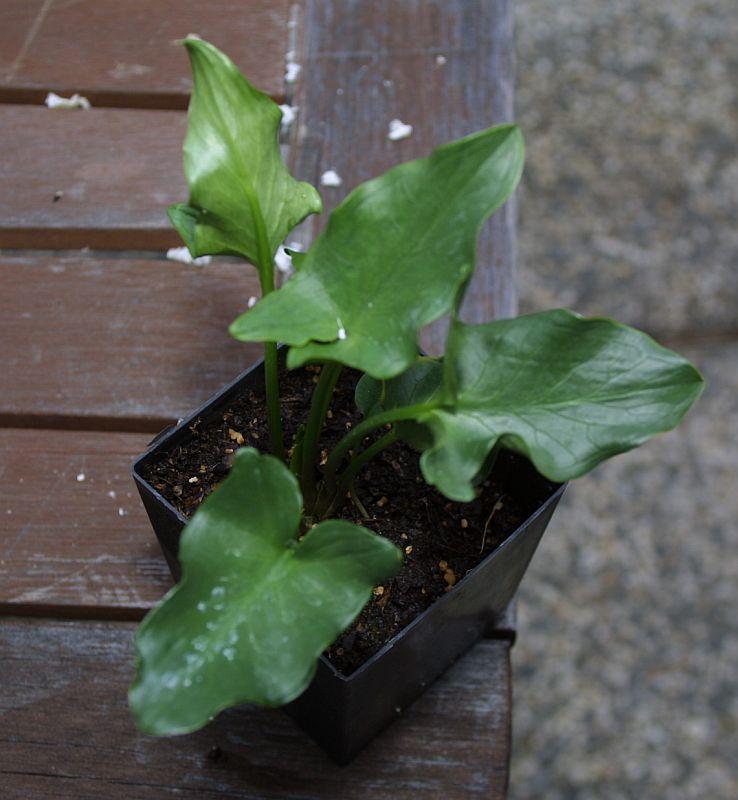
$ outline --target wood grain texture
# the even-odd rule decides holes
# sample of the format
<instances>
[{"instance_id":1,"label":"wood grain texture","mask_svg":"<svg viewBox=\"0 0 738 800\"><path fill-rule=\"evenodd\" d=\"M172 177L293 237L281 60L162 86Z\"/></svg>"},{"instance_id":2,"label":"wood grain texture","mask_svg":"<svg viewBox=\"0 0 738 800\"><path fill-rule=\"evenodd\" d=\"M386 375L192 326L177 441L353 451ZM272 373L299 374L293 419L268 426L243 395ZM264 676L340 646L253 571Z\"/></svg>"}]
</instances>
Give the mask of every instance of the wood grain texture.
<instances>
[{"instance_id":1,"label":"wood grain texture","mask_svg":"<svg viewBox=\"0 0 738 800\"><path fill-rule=\"evenodd\" d=\"M299 178L316 182L324 170L335 169L343 179L342 187L320 189L329 211L358 183L379 174L399 162L428 154L435 146L486 127L512 119L512 49L511 14L508 0L410 0L400 3L359 0L308 0L301 37L304 78L295 100L300 110L295 130L294 169ZM514 260L515 204L510 203L493 217L481 238L477 255L478 270L469 292L463 316L472 322L515 313ZM387 140L388 124L394 117L414 126L411 138L396 142ZM423 340L428 349L438 352L442 344L441 326ZM307 242L326 219L310 218L301 234Z\"/></svg>"},{"instance_id":2,"label":"wood grain texture","mask_svg":"<svg viewBox=\"0 0 738 800\"><path fill-rule=\"evenodd\" d=\"M132 677L132 624L0 620L0 774L7 800L136 798L142 800L176 797L229 797L251 799L351 800L372 797L402 800L483 798L497 800L504 797L509 753L510 711L509 643L482 641L347 767L338 768L280 711L247 708L234 709L221 715L204 730L184 737L157 740L137 733L126 707L126 688Z\"/></svg>"},{"instance_id":3,"label":"wood grain texture","mask_svg":"<svg viewBox=\"0 0 738 800\"><path fill-rule=\"evenodd\" d=\"M188 0L36 0L0 0L0 102L42 103L48 90L67 96L77 91L90 99L94 106L185 108L192 85L186 54L175 42L194 32L225 50L258 87L276 97L282 97L290 6L289 0L211 0L207 3Z\"/></svg>"},{"instance_id":4,"label":"wood grain texture","mask_svg":"<svg viewBox=\"0 0 738 800\"><path fill-rule=\"evenodd\" d=\"M149 435L119 433L0 429L0 474L4 486L0 506L0 613L108 618L140 619L171 585L170 576L130 475L131 462L148 445Z\"/></svg>"},{"instance_id":5,"label":"wood grain texture","mask_svg":"<svg viewBox=\"0 0 738 800\"><path fill-rule=\"evenodd\" d=\"M0 247L45 249L80 248L142 250L162 250L182 243L168 221L166 211L169 204L184 201L188 195L182 167L182 143L186 128L186 116L183 112L98 109L87 111L53 111L45 108L0 105L0 184L11 189L0 194Z\"/></svg>"},{"instance_id":6,"label":"wood grain texture","mask_svg":"<svg viewBox=\"0 0 738 800\"><path fill-rule=\"evenodd\" d=\"M90 255L67 255L61 256L0 256L0 335L3 341L3 370L0 397L0 424L149 431L154 432L191 411L261 356L261 346L236 342L227 333L227 324L246 308L249 296L259 294L257 274L248 264L221 261L204 268L162 260L100 259Z\"/></svg>"}]
</instances>

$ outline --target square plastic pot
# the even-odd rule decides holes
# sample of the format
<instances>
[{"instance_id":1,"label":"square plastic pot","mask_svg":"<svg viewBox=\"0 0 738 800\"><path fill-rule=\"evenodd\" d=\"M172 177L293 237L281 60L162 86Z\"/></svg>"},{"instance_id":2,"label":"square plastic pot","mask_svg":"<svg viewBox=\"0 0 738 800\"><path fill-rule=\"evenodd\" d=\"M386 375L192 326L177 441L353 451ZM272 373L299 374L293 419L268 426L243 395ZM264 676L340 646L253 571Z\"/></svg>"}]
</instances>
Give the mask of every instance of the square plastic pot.
<instances>
[{"instance_id":1,"label":"square plastic pot","mask_svg":"<svg viewBox=\"0 0 738 800\"><path fill-rule=\"evenodd\" d=\"M563 485L553 489L550 495L508 538L445 594L411 622L379 651L348 676L341 674L324 656L320 658L314 679L305 692L284 709L339 763L346 764L376 735L393 720L438 677L476 642L504 611L514 595L544 531L565 489ZM133 476L156 535L175 579L179 578L181 571L177 556L180 535L187 520L142 476L144 467L163 453L191 438L190 426L198 419L205 423L217 419L236 397L250 390L264 389L263 363L258 362L185 419L159 434L133 466Z\"/></svg>"}]
</instances>

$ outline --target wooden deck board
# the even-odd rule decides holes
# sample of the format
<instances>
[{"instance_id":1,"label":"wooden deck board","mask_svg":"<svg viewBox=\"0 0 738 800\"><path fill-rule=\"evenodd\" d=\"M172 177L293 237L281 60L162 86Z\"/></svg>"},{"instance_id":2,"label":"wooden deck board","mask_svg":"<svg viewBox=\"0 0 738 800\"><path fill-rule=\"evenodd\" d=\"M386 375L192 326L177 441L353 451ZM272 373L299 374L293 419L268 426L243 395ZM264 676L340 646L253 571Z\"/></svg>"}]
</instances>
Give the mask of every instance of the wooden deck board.
<instances>
[{"instance_id":1,"label":"wooden deck board","mask_svg":"<svg viewBox=\"0 0 738 800\"><path fill-rule=\"evenodd\" d=\"M356 185L407 159L428 155L434 147L488 126L512 120L512 22L508 0L409 0L391 5L360 0L312 0L306 4L304 79L294 102L300 107L293 151L294 170L301 179L315 181L326 170L335 169L344 180L341 188L320 188L329 211ZM470 321L486 321L495 317L515 314L514 253L516 208L510 202L494 216L480 239L477 257L478 270L468 294L464 315ZM387 139L389 121L396 118L414 126L411 138L394 142ZM308 219L303 235L308 241L326 220L315 217ZM424 340L428 349L440 351L442 342L438 328Z\"/></svg>"},{"instance_id":2,"label":"wooden deck board","mask_svg":"<svg viewBox=\"0 0 738 800\"><path fill-rule=\"evenodd\" d=\"M10 189L0 195L0 247L45 249L90 248L109 250L162 250L182 243L167 220L167 206L187 199L182 163L182 143L186 128L186 116L183 112L98 109L87 111L54 111L41 107L0 104L0 183Z\"/></svg>"},{"instance_id":3,"label":"wooden deck board","mask_svg":"<svg viewBox=\"0 0 738 800\"><path fill-rule=\"evenodd\" d=\"M48 797L99 800L134 797L139 800L179 797L260 799L345 800L390 797L401 800L486 798L496 800L504 797L509 751L510 705L509 643L482 641L347 767L335 767L283 712L245 707L225 712L202 731L183 737L156 739L137 733L126 705L126 689L133 675L132 624L120 623L0 620L0 775L8 800L25 800Z\"/></svg>"},{"instance_id":4,"label":"wooden deck board","mask_svg":"<svg viewBox=\"0 0 738 800\"><path fill-rule=\"evenodd\" d=\"M258 279L249 264L221 261L204 268L156 259L97 258L79 253L60 256L0 256L0 335L3 341L3 390L0 394L0 423L13 426L25 425L148 431L155 432L195 408L260 356L261 346L236 342L227 333L227 324L246 308L249 296L259 294Z\"/></svg>"},{"instance_id":5,"label":"wooden deck board","mask_svg":"<svg viewBox=\"0 0 738 800\"><path fill-rule=\"evenodd\" d=\"M0 472L4 491L0 504L0 614L19 614L138 619L172 586L170 575L130 475L132 461L147 445L150 435L122 433L0 429Z\"/></svg>"},{"instance_id":6,"label":"wooden deck board","mask_svg":"<svg viewBox=\"0 0 738 800\"><path fill-rule=\"evenodd\" d=\"M206 729L188 737L158 740L137 734L125 705L125 691L133 670L130 620L139 618L171 584L168 573L129 477L129 464L154 431L198 404L258 356L258 349L231 341L225 327L258 289L255 274L246 266L222 262L204 270L150 258L78 253L21 253L0 255L0 330L5 346L0 404L0 471L5 489L0 507L0 770L4 796L19 798L236 797L240 798L505 797L511 716L509 641L483 641L349 767L338 770L281 712L239 709L227 712ZM158 250L180 244L165 215L167 205L187 197L180 159L185 122L184 109L190 76L183 50L161 44L194 30L226 50L255 83L276 97L282 94L286 43L293 34L302 71L293 102L302 108L293 132L292 162L299 177L317 184L322 171L335 168L345 180L341 189L320 188L329 209L360 181L450 139L512 117L511 17L508 0L414 0L393 4L363 0L216 2L117 0L0 0L0 103L41 103L47 90L88 95L96 107L88 112L56 112L30 105L0 105L0 182L9 189L0 200L0 248ZM514 207L509 206L493 220L479 246L480 266L466 316L478 320L514 312ZM386 139L388 121L396 116L414 125L412 138L394 143ZM306 244L325 220L312 220L298 236ZM297 28L286 25L297 4L302 7ZM508 619L498 635L513 637L515 622Z\"/></svg>"},{"instance_id":7,"label":"wooden deck board","mask_svg":"<svg viewBox=\"0 0 738 800\"><path fill-rule=\"evenodd\" d=\"M195 32L225 50L258 87L276 97L283 96L285 56L288 47L290 3L286 0L250 0L246 2L219 0L203 3L190 0L58 0L0 0L0 102L42 103L48 90L67 96L77 91L89 98L94 105L185 109L192 84L186 54L173 42Z\"/></svg>"}]
</instances>

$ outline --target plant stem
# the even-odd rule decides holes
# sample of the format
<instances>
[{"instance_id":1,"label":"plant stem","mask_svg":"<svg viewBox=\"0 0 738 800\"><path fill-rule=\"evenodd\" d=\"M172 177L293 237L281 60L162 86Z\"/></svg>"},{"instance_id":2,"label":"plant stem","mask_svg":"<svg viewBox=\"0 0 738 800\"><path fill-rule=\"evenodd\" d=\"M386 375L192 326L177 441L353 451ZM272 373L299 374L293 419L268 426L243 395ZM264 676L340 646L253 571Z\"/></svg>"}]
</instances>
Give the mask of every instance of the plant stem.
<instances>
[{"instance_id":1,"label":"plant stem","mask_svg":"<svg viewBox=\"0 0 738 800\"><path fill-rule=\"evenodd\" d=\"M346 469L341 475L339 479L335 495L325 515L329 516L335 512L342 499L352 484L354 478L363 466L380 452L394 443L397 439L397 434L394 428L360 453L354 456Z\"/></svg>"},{"instance_id":2,"label":"plant stem","mask_svg":"<svg viewBox=\"0 0 738 800\"><path fill-rule=\"evenodd\" d=\"M302 446L302 461L300 477L301 487L307 508L315 501L316 487L316 478L315 474L320 434L336 383L342 369L341 364L331 362L323 365L320 377L312 395L310 410Z\"/></svg>"},{"instance_id":3,"label":"plant stem","mask_svg":"<svg viewBox=\"0 0 738 800\"><path fill-rule=\"evenodd\" d=\"M264 342L265 383L267 414L272 454L281 460L285 462L285 455L279 398L279 372L277 342ZM258 267L262 296L263 298L275 289L273 255L269 244L264 222L257 204L253 204L252 210L257 233Z\"/></svg>"},{"instance_id":4,"label":"plant stem","mask_svg":"<svg viewBox=\"0 0 738 800\"><path fill-rule=\"evenodd\" d=\"M437 407L437 402L428 402L384 411L367 418L349 432L340 440L331 453L326 464L325 471L326 481L332 481L346 453L355 443L359 442L367 435L377 428L385 424L408 419L412 419Z\"/></svg>"}]
</instances>

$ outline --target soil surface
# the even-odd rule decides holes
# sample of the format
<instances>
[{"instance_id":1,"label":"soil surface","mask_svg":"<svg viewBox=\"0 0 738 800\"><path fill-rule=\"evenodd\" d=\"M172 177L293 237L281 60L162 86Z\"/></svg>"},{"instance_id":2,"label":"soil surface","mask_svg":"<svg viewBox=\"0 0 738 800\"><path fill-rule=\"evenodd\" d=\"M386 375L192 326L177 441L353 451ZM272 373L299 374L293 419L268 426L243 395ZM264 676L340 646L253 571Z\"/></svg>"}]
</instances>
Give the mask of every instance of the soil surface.
<instances>
[{"instance_id":1,"label":"soil surface","mask_svg":"<svg viewBox=\"0 0 738 800\"><path fill-rule=\"evenodd\" d=\"M470 503L453 503L423 481L417 452L398 442L365 466L355 481L356 494L371 518L366 521L349 499L337 516L364 526L396 543L405 553L404 565L398 575L375 588L371 599L355 621L326 652L327 657L345 676L351 673L460 580L507 537L553 492L556 486L539 476L525 458L502 450L488 479L479 488L477 498ZM205 497L227 476L234 451L241 445L268 451L269 438L264 398L260 391L248 391L230 404L217 420L191 425L192 438L164 453L144 470L144 477L187 517L191 516ZM298 426L306 420L310 398L321 368L317 366L281 373L281 386L286 442L291 444ZM328 449L362 418L354 403L354 388L360 374L346 369L339 379L321 440Z\"/></svg>"}]
</instances>

